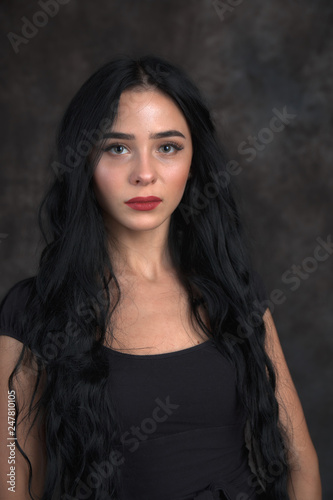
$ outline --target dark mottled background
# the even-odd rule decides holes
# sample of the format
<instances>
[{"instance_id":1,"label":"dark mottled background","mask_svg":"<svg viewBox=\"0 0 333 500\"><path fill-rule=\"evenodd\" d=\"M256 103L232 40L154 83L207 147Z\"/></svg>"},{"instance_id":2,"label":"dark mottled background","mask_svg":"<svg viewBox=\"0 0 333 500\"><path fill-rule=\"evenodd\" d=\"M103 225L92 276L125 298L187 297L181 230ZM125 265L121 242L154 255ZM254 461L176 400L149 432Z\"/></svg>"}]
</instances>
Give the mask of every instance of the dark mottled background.
<instances>
[{"instance_id":1,"label":"dark mottled background","mask_svg":"<svg viewBox=\"0 0 333 500\"><path fill-rule=\"evenodd\" d=\"M71 97L90 74L114 55L125 53L136 54L153 52L182 65L197 83L212 109L218 130L231 158L239 162L242 171L234 178L240 189L240 203L251 237L256 263L269 293L280 288L284 302L274 306L273 314L288 363L302 402L311 434L319 454L325 499L333 498L332 469L333 464L332 425L332 303L333 254L326 252L326 260L314 259L320 238L326 242L332 231L332 166L333 4L332 0L228 1L213 4L211 0L184 1L176 0L98 0L62 0L54 17L36 15L44 1L1 0L2 115L1 204L0 234L1 295L18 280L34 274L41 245L36 219L36 211L51 172L47 162L57 123ZM275 109L282 111L284 107L292 117L282 131L271 134L263 129L269 127ZM34 36L14 41L15 35L21 36L26 19L40 24ZM253 154L248 152L250 137L260 137ZM302 276L296 285L295 272L301 272ZM15 33L10 43L8 32Z\"/></svg>"}]
</instances>

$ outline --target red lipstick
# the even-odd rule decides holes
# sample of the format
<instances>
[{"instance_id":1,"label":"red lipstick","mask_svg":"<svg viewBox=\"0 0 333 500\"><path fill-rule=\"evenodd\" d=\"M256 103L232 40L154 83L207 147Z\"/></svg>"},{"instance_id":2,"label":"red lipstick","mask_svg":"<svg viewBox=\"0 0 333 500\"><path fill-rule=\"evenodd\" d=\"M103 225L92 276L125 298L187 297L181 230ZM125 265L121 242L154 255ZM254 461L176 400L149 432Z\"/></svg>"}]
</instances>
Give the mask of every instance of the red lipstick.
<instances>
[{"instance_id":1,"label":"red lipstick","mask_svg":"<svg viewBox=\"0 0 333 500\"><path fill-rule=\"evenodd\" d=\"M147 197L136 197L129 200L125 202L129 207L135 210L143 211L147 211L152 210L157 207L162 200L160 198L153 196L149 196Z\"/></svg>"}]
</instances>

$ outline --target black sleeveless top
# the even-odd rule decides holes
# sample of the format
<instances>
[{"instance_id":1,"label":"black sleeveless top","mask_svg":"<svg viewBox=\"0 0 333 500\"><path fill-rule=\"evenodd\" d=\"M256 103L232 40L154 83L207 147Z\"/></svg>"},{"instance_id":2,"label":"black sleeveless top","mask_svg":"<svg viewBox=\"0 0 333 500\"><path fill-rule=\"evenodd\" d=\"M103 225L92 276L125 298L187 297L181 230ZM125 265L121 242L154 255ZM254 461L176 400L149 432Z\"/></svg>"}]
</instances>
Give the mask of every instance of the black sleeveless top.
<instances>
[{"instance_id":1,"label":"black sleeveless top","mask_svg":"<svg viewBox=\"0 0 333 500\"><path fill-rule=\"evenodd\" d=\"M245 417L240 404L235 381L235 372L231 363L217 348L212 338L200 344L179 351L149 355L140 355L118 352L104 346L110 361L109 389L120 417L122 430L119 452L124 459L120 466L123 489L123 494L119 500L209 500L221 498L229 500L254 500L265 498L258 494L261 490L249 464L249 457L245 439ZM7 294L0 306L0 334L11 336L24 343L24 333L20 328L20 316L33 278L29 278L16 284ZM261 301L267 298L266 291L258 275L258 295Z\"/></svg>"}]
</instances>

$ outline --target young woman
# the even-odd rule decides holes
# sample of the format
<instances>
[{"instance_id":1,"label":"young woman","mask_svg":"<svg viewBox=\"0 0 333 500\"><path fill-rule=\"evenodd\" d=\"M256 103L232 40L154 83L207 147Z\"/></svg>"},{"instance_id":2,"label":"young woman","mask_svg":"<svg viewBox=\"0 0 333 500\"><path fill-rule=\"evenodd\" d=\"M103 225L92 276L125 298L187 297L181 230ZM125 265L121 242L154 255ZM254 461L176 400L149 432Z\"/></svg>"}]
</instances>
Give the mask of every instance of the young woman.
<instances>
[{"instance_id":1,"label":"young woman","mask_svg":"<svg viewBox=\"0 0 333 500\"><path fill-rule=\"evenodd\" d=\"M1 305L1 494L3 499L75 499L176 500L224 498L230 500L320 500L321 492L317 456L307 429L303 412L285 361L260 277L254 270L231 184L230 166L217 139L210 115L196 87L180 69L157 57L149 56L134 60L126 56L111 61L90 77L71 101L58 132L56 156L52 162L55 178L41 207L39 220L46 243L36 276L20 281L8 292Z\"/></svg>"}]
</instances>

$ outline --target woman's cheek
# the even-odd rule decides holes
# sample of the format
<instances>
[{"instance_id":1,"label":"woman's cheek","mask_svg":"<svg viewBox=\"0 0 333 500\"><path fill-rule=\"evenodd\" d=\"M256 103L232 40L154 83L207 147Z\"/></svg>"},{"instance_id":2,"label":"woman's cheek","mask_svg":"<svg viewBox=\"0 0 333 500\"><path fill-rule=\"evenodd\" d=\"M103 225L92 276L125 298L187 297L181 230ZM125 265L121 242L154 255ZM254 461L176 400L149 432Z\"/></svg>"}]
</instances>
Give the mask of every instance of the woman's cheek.
<instances>
[{"instance_id":1,"label":"woman's cheek","mask_svg":"<svg viewBox=\"0 0 333 500\"><path fill-rule=\"evenodd\" d=\"M105 168L101 168L97 171L95 173L94 179L97 190L105 196L112 193L113 191L117 191L117 176L113 175L112 170Z\"/></svg>"},{"instance_id":2,"label":"woman's cheek","mask_svg":"<svg viewBox=\"0 0 333 500\"><path fill-rule=\"evenodd\" d=\"M102 171L97 171L99 172L95 172L93 180L93 187L96 198L99 204L104 206L108 198L111 194L111 189L112 183L110 183L109 175Z\"/></svg>"},{"instance_id":3,"label":"woman's cheek","mask_svg":"<svg viewBox=\"0 0 333 500\"><path fill-rule=\"evenodd\" d=\"M187 169L180 174L179 174L174 178L172 183L174 187L178 192L184 191L188 178L188 171Z\"/></svg>"}]
</instances>

